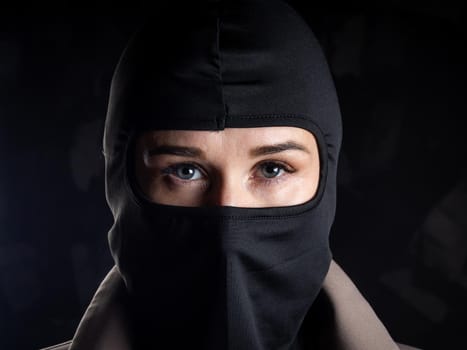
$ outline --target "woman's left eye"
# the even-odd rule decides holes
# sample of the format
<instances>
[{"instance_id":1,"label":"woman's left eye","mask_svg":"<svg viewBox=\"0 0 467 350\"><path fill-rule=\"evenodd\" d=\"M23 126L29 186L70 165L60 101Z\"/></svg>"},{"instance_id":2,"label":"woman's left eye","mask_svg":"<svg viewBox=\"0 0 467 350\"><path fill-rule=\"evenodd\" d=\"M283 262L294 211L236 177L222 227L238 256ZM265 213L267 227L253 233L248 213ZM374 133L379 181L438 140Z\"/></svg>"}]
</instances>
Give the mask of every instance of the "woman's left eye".
<instances>
[{"instance_id":1,"label":"woman's left eye","mask_svg":"<svg viewBox=\"0 0 467 350\"><path fill-rule=\"evenodd\" d=\"M286 172L292 172L292 170L287 168L285 165L273 162L265 162L267 163L260 164L259 168L261 175L262 176L268 179L276 178L277 177L281 176Z\"/></svg>"}]
</instances>

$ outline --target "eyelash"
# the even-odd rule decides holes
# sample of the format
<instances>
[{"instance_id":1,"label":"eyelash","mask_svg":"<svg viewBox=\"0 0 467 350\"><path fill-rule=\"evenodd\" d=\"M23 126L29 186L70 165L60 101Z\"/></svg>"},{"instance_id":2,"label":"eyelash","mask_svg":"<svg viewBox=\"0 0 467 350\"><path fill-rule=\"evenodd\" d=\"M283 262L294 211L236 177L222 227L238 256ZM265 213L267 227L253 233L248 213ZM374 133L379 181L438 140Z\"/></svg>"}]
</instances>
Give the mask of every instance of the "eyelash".
<instances>
[{"instance_id":1,"label":"eyelash","mask_svg":"<svg viewBox=\"0 0 467 350\"><path fill-rule=\"evenodd\" d=\"M254 172L260 171L261 167L271 165L275 167L279 167L281 171L285 172L285 174L269 178L262 176L251 176L251 178L257 179L266 185L272 185L282 181L286 175L286 174L290 174L296 171L293 167L281 161L275 160L267 160L257 164L255 167L256 169ZM169 177L173 181L185 185L192 185L200 179L190 180L192 179L183 179L178 176L176 172L182 167L190 167L194 168L200 172L202 176L207 177L206 172L203 167L196 163L186 162L188 163L179 163L171 165L163 169L162 172L163 175Z\"/></svg>"}]
</instances>

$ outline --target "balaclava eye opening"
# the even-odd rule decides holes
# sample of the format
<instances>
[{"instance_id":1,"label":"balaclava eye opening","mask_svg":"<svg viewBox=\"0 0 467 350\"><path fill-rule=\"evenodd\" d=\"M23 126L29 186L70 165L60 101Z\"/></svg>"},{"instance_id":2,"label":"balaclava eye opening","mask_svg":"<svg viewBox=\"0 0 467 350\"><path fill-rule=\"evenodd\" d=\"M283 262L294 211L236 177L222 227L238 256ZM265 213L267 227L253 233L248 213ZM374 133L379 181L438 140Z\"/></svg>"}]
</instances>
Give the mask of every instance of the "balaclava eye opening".
<instances>
[{"instance_id":1,"label":"balaclava eye opening","mask_svg":"<svg viewBox=\"0 0 467 350\"><path fill-rule=\"evenodd\" d=\"M104 152L106 156L106 196L114 217L114 224L109 233L110 249L132 301L136 346L149 337L172 348L219 349L299 349L303 346L299 334L305 317L320 289L331 260L328 238L335 211L337 162L341 139L340 113L333 83L323 53L308 26L289 6L278 0L234 0L228 1L204 1L203 5L163 11L136 34L123 53L113 78L104 138ZM320 178L317 193L310 201L300 205L270 208L204 207L195 208L162 205L150 202L137 190L133 160L135 138L142 132L150 130L216 130L271 126L293 126L308 130L315 136L320 154Z\"/></svg>"},{"instance_id":2,"label":"balaclava eye opening","mask_svg":"<svg viewBox=\"0 0 467 350\"><path fill-rule=\"evenodd\" d=\"M236 212L238 213L242 212L247 215L254 212L256 216L265 214L268 216L272 214L277 215L287 215L288 212L295 214L299 211L304 211L318 204L326 186L327 168L326 145L322 137L322 132L316 125L310 124L306 131L310 132L316 140L319 160L319 174L318 185L313 195L302 204L286 206L273 206L265 208L258 207L250 208L245 207L243 212L241 207L231 207L231 209L241 209ZM145 134L141 132L130 136L126 152L126 158L124 161L126 164L126 176L124 180L124 184L128 193L136 204L140 206L159 206L161 209L164 205L160 205L149 197L150 196L143 191L136 175L137 160L137 144L139 139ZM202 215L210 215L219 210L212 206L192 209ZM176 205L165 205L172 208L170 210L178 210Z\"/></svg>"}]
</instances>

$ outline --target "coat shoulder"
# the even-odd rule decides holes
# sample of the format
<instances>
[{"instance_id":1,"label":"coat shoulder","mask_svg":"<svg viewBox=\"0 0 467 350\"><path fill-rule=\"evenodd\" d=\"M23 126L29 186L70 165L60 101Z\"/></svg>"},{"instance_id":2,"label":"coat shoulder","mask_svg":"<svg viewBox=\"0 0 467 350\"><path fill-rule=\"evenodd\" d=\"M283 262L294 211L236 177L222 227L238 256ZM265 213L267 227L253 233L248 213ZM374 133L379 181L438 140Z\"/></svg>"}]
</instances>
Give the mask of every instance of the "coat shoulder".
<instances>
[{"instance_id":1,"label":"coat shoulder","mask_svg":"<svg viewBox=\"0 0 467 350\"><path fill-rule=\"evenodd\" d=\"M66 342L65 342L48 347L40 349L41 350L68 350L70 347L72 342L71 340Z\"/></svg>"}]
</instances>

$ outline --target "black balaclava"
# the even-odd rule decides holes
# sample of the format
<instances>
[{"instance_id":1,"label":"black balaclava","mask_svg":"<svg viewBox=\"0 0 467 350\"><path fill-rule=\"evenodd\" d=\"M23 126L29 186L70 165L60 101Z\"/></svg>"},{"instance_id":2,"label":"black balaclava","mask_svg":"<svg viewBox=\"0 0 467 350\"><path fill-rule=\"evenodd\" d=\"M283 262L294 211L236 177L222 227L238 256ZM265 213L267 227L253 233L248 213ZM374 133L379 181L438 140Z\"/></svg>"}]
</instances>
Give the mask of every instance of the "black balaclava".
<instances>
[{"instance_id":1,"label":"black balaclava","mask_svg":"<svg viewBox=\"0 0 467 350\"><path fill-rule=\"evenodd\" d=\"M300 331L304 319L320 289L331 260L328 237L335 213L337 162L341 138L340 112L334 86L323 54L314 36L304 21L286 4L277 0L239 0L235 1L210 1L163 10L134 36L122 56L113 78L104 138L104 151L106 159L106 196L115 221L109 233L110 247L117 266L125 282L132 305L136 347L149 339L155 344L153 348L256 350L298 349L302 347ZM316 137L320 155L320 180L316 195L304 204L285 207L259 208L215 207L180 207L152 203L139 191L135 180L133 155L135 137L148 130L221 130L228 128L272 127L291 126L306 129Z\"/></svg>"}]
</instances>

